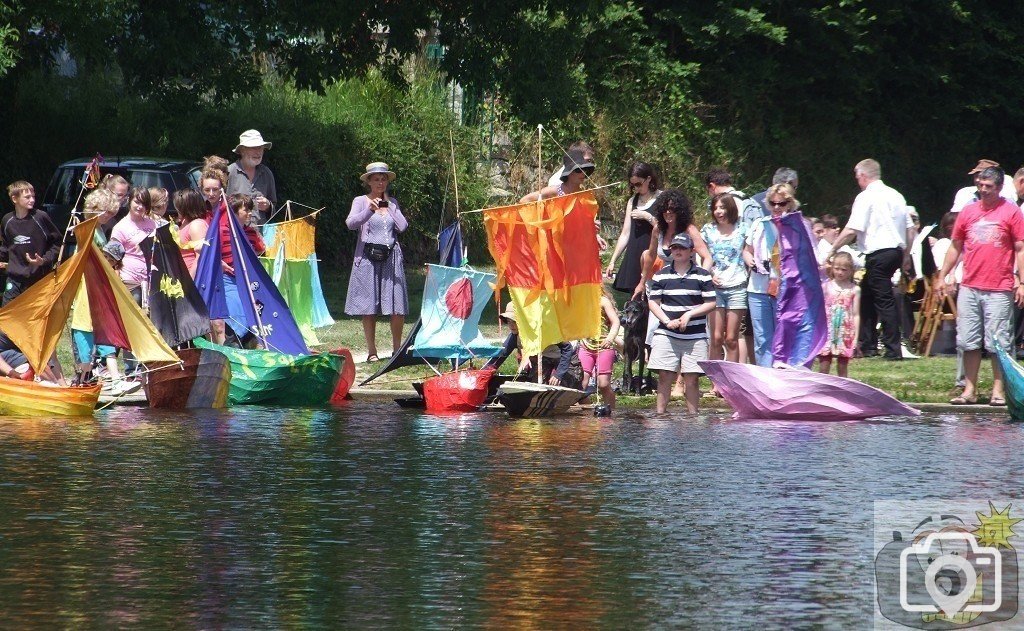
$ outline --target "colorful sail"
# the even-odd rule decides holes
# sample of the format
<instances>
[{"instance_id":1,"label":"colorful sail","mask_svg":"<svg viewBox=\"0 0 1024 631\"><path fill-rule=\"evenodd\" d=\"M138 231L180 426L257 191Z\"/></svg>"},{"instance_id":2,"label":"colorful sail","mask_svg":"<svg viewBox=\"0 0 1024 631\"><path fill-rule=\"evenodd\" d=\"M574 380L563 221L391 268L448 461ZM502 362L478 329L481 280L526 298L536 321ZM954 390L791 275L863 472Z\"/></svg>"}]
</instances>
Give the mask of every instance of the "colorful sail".
<instances>
[{"instance_id":1,"label":"colorful sail","mask_svg":"<svg viewBox=\"0 0 1024 631\"><path fill-rule=\"evenodd\" d=\"M827 342L828 330L823 291L820 281L813 239L810 229L801 212L794 212L770 219L777 229L780 246L780 267L782 279L778 299L778 321L773 340L773 358L775 363L809 367Z\"/></svg>"},{"instance_id":2,"label":"colorful sail","mask_svg":"<svg viewBox=\"0 0 1024 631\"><path fill-rule=\"evenodd\" d=\"M501 351L500 347L490 344L481 334L478 327L480 318L489 300L496 275L463 268L459 269L429 264L420 315L421 323L412 347L412 352L432 358L446 358L463 360L475 357L492 357Z\"/></svg>"},{"instance_id":3,"label":"colorful sail","mask_svg":"<svg viewBox=\"0 0 1024 631\"><path fill-rule=\"evenodd\" d=\"M599 206L590 190L539 201L489 209L483 212L489 250L497 266L496 291L507 286L514 306L524 354L538 355L546 346L558 342L596 337L600 330L601 267L594 220Z\"/></svg>"},{"instance_id":4,"label":"colorful sail","mask_svg":"<svg viewBox=\"0 0 1024 631\"><path fill-rule=\"evenodd\" d=\"M315 246L315 214L307 217L263 226L263 236L268 248L261 260L265 269L270 272L275 283L285 299L297 323L306 343L311 346L321 344L315 329L333 325L334 321L329 312L320 281Z\"/></svg>"},{"instance_id":5,"label":"colorful sail","mask_svg":"<svg viewBox=\"0 0 1024 631\"><path fill-rule=\"evenodd\" d=\"M206 306L189 273L168 225L157 228L154 240L149 295L150 318L157 329L169 345L176 347L186 343L195 338L208 334L210 330L210 317Z\"/></svg>"},{"instance_id":6,"label":"colorful sail","mask_svg":"<svg viewBox=\"0 0 1024 631\"><path fill-rule=\"evenodd\" d=\"M90 254L85 265L85 280L94 335L96 343L130 350L137 360L145 363L153 361L178 362L179 358L167 344L147 316L138 305L121 279L106 261L101 251L94 243L90 242L88 250Z\"/></svg>"},{"instance_id":7,"label":"colorful sail","mask_svg":"<svg viewBox=\"0 0 1024 631\"><path fill-rule=\"evenodd\" d=\"M195 280L196 285L207 306L211 319L229 319L229 314L224 293L224 273L222 269L220 222L224 216L229 223L230 246L234 257L234 270L245 318L245 326L266 344L267 350L296 355L309 355L309 350L285 301L256 255L234 213L225 211L223 203L214 214L206 239L210 245L201 249Z\"/></svg>"},{"instance_id":8,"label":"colorful sail","mask_svg":"<svg viewBox=\"0 0 1024 631\"><path fill-rule=\"evenodd\" d=\"M16 298L0 309L0 328L25 355L34 371L40 372L53 353L62 334L87 263L92 252L90 248L82 248L63 263L52 273L39 280ZM91 243L98 221L96 217L79 224L74 230L76 243Z\"/></svg>"}]
</instances>

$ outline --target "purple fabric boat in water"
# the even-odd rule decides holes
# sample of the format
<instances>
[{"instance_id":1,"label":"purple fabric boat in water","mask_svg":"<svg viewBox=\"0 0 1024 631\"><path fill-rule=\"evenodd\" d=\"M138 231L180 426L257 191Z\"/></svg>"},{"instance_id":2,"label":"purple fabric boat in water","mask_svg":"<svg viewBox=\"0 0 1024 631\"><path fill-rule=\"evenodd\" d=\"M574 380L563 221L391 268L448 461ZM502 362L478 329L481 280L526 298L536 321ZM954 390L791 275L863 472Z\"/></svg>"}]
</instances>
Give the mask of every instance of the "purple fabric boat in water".
<instances>
[{"instance_id":1,"label":"purple fabric boat in water","mask_svg":"<svg viewBox=\"0 0 1024 631\"><path fill-rule=\"evenodd\" d=\"M799 369L775 369L731 362L710 360L698 362L723 397L734 409L733 419L776 419L780 420L837 421L862 419L879 416L918 416L920 411L904 404L884 392L855 380Z\"/></svg>"}]
</instances>

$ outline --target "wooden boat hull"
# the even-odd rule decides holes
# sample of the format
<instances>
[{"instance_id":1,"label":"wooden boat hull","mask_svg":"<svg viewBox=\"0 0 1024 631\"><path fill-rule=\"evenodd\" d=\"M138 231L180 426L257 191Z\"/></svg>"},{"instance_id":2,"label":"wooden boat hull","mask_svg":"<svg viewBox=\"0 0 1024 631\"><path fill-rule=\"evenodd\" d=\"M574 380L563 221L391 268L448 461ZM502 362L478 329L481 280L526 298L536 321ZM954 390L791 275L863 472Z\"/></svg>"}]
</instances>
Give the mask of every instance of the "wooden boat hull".
<instances>
[{"instance_id":1,"label":"wooden boat hull","mask_svg":"<svg viewBox=\"0 0 1024 631\"><path fill-rule=\"evenodd\" d=\"M1024 421L1024 368L1000 348L996 349L1003 375L1005 398L1011 419L1015 421Z\"/></svg>"},{"instance_id":2,"label":"wooden boat hull","mask_svg":"<svg viewBox=\"0 0 1024 631\"><path fill-rule=\"evenodd\" d=\"M798 369L776 369L716 360L698 362L723 398L734 408L734 419L756 419L830 421L856 420L879 416L917 416L921 411L907 406L884 392L855 380Z\"/></svg>"},{"instance_id":3,"label":"wooden boat hull","mask_svg":"<svg viewBox=\"0 0 1024 631\"><path fill-rule=\"evenodd\" d=\"M340 378L345 358L334 354L291 355L265 350L254 350L231 348L197 338L195 342L197 346L218 351L226 355L231 367L231 379L229 391L229 405L260 404L299 407L324 405L328 403Z\"/></svg>"},{"instance_id":4,"label":"wooden boat hull","mask_svg":"<svg viewBox=\"0 0 1024 631\"><path fill-rule=\"evenodd\" d=\"M83 387L51 387L32 382L0 378L0 415L9 416L54 417L71 417L92 416L98 401L101 388L99 384Z\"/></svg>"},{"instance_id":5,"label":"wooden boat hull","mask_svg":"<svg viewBox=\"0 0 1024 631\"><path fill-rule=\"evenodd\" d=\"M176 351L184 364L180 367L176 364L155 365L153 371L148 373L144 387L151 408L174 409L219 409L227 407L231 377L231 368L227 356L213 349L188 348Z\"/></svg>"},{"instance_id":6,"label":"wooden boat hull","mask_svg":"<svg viewBox=\"0 0 1024 631\"><path fill-rule=\"evenodd\" d=\"M499 387L497 399L500 404L504 406L509 415L515 417L538 418L553 416L565 413L569 408L579 402L585 395L582 391L565 387L525 382L508 382Z\"/></svg>"},{"instance_id":7,"label":"wooden boat hull","mask_svg":"<svg viewBox=\"0 0 1024 631\"><path fill-rule=\"evenodd\" d=\"M465 370L446 373L429 378L423 382L423 395L427 412L469 412L476 411L484 402L487 396L489 382L495 373L495 370Z\"/></svg>"}]
</instances>

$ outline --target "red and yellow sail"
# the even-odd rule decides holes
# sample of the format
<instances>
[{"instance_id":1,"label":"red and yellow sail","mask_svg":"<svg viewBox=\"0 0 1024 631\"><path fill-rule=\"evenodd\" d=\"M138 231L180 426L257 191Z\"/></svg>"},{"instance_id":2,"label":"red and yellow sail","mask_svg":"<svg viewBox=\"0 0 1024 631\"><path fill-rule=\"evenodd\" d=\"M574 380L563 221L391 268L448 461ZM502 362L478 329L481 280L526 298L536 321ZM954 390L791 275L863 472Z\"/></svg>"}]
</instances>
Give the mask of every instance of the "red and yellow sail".
<instances>
[{"instance_id":1,"label":"red and yellow sail","mask_svg":"<svg viewBox=\"0 0 1024 631\"><path fill-rule=\"evenodd\" d=\"M139 307L135 303L127 289L106 262L93 242L93 235L99 219L93 218L79 224L74 230L77 243L90 245L80 249L52 273L42 278L0 310L0 328L24 354L35 371L41 371L52 355L61 336L79 287L86 275L94 331L97 342L131 350L140 361L178 361L177 357L161 338Z\"/></svg>"},{"instance_id":2,"label":"red and yellow sail","mask_svg":"<svg viewBox=\"0 0 1024 631\"><path fill-rule=\"evenodd\" d=\"M535 355L552 343L597 337L600 331L600 299L602 291L602 277L595 223L598 204L591 191L582 192L511 206L488 209L483 212L489 250L497 266L496 291L507 286L516 314L524 354Z\"/></svg>"}]
</instances>

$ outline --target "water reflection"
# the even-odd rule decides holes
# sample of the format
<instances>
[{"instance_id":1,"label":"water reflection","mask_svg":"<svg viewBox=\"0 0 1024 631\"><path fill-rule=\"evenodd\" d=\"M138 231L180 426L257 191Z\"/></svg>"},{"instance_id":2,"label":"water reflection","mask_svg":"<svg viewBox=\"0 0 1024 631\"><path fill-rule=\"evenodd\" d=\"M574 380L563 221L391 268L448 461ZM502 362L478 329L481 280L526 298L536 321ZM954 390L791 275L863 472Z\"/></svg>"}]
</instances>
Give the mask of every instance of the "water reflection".
<instances>
[{"instance_id":1,"label":"water reflection","mask_svg":"<svg viewBox=\"0 0 1024 631\"><path fill-rule=\"evenodd\" d=\"M863 623L871 613L871 501L885 498L1011 496L1024 470L1024 428L995 417L950 415L853 423L734 422L720 416L666 418L628 410L611 420L580 416L545 422L478 414L436 417L383 405L352 404L332 410L247 409L181 414L118 407L87 420L0 419L0 590L7 626L355 627L380 626L593 627L748 626L752 620L777 626L846 626Z\"/></svg>"}]
</instances>

